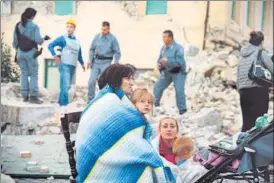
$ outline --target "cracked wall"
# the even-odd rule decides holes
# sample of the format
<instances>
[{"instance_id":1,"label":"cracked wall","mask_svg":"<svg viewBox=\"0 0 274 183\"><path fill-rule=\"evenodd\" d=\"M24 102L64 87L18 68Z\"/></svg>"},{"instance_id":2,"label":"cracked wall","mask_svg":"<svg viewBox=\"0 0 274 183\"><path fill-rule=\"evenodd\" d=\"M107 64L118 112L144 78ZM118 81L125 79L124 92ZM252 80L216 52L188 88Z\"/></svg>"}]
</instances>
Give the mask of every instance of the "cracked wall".
<instances>
[{"instance_id":1,"label":"cracked wall","mask_svg":"<svg viewBox=\"0 0 274 183\"><path fill-rule=\"evenodd\" d=\"M21 14L26 8L31 7L36 9L39 13L40 14L53 14L54 12L54 1L13 1L12 4L12 13L15 14Z\"/></svg>"}]
</instances>

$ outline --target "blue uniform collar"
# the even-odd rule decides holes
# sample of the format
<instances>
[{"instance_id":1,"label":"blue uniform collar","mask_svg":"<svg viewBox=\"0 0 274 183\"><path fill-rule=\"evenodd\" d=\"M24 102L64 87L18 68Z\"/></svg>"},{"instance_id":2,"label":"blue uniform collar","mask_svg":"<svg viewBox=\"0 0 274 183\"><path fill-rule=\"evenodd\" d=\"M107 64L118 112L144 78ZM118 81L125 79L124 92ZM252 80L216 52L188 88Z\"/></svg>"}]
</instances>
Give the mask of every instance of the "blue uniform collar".
<instances>
[{"instance_id":1,"label":"blue uniform collar","mask_svg":"<svg viewBox=\"0 0 274 183\"><path fill-rule=\"evenodd\" d=\"M175 41L173 40L171 45L170 46L166 45L165 44L165 48L169 48L172 49L174 47L175 43Z\"/></svg>"},{"instance_id":2,"label":"blue uniform collar","mask_svg":"<svg viewBox=\"0 0 274 183\"><path fill-rule=\"evenodd\" d=\"M33 26L34 24L32 19L28 19L27 21L27 25L30 26L30 25Z\"/></svg>"},{"instance_id":3,"label":"blue uniform collar","mask_svg":"<svg viewBox=\"0 0 274 183\"><path fill-rule=\"evenodd\" d=\"M104 37L108 39L110 36L110 32L106 35L102 35L102 33L100 33L100 38Z\"/></svg>"},{"instance_id":4,"label":"blue uniform collar","mask_svg":"<svg viewBox=\"0 0 274 183\"><path fill-rule=\"evenodd\" d=\"M72 39L76 39L77 38L73 35L66 34L67 37Z\"/></svg>"}]
</instances>

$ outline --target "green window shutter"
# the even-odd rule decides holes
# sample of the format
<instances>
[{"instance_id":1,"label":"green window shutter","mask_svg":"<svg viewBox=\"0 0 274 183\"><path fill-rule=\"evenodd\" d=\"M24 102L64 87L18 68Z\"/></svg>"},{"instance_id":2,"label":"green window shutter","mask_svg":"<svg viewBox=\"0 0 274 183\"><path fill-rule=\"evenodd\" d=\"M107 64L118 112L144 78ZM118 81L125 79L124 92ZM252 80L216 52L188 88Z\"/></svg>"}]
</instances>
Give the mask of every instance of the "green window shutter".
<instances>
[{"instance_id":1,"label":"green window shutter","mask_svg":"<svg viewBox=\"0 0 274 183\"><path fill-rule=\"evenodd\" d=\"M52 75L52 69L59 71L58 70L58 65L56 64L54 59L45 59L45 68L44 83L44 87L47 88L49 87L49 75ZM57 76L55 72L55 77L58 76L60 75L58 74ZM59 82L59 81L57 78L56 81L58 80L58 84ZM57 87L59 87L59 84L58 85Z\"/></svg>"},{"instance_id":2,"label":"green window shutter","mask_svg":"<svg viewBox=\"0 0 274 183\"><path fill-rule=\"evenodd\" d=\"M165 1L152 1L148 0L146 6L146 15L150 15L163 14L167 14L167 1L163 0Z\"/></svg>"},{"instance_id":3,"label":"green window shutter","mask_svg":"<svg viewBox=\"0 0 274 183\"><path fill-rule=\"evenodd\" d=\"M250 26L250 18L251 4L251 0L248 0L247 3L247 11L246 24L248 26Z\"/></svg>"},{"instance_id":4,"label":"green window shutter","mask_svg":"<svg viewBox=\"0 0 274 183\"><path fill-rule=\"evenodd\" d=\"M54 1L55 5L55 14L60 15L69 15L74 14L75 5L75 1Z\"/></svg>"},{"instance_id":5,"label":"green window shutter","mask_svg":"<svg viewBox=\"0 0 274 183\"><path fill-rule=\"evenodd\" d=\"M264 31L265 18L266 10L266 0L263 0L262 5L262 14L261 18L262 16L261 21L261 30Z\"/></svg>"},{"instance_id":6,"label":"green window shutter","mask_svg":"<svg viewBox=\"0 0 274 183\"><path fill-rule=\"evenodd\" d=\"M45 59L45 68L44 83L44 87L48 89L50 91L59 91L60 87L60 75L58 67L59 67L56 63L54 59ZM76 70L74 76L72 80L72 84L75 84L76 82Z\"/></svg>"},{"instance_id":7,"label":"green window shutter","mask_svg":"<svg viewBox=\"0 0 274 183\"><path fill-rule=\"evenodd\" d=\"M235 19L235 0L232 0L231 14L231 17L234 21Z\"/></svg>"}]
</instances>

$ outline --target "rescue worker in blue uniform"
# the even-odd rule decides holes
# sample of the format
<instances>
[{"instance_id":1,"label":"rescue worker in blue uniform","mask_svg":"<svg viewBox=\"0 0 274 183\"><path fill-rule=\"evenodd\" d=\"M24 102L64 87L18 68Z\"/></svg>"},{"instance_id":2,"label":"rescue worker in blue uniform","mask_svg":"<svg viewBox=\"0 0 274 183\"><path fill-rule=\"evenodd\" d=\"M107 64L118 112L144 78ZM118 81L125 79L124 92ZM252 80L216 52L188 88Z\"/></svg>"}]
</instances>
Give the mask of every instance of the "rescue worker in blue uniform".
<instances>
[{"instance_id":1,"label":"rescue worker in blue uniform","mask_svg":"<svg viewBox=\"0 0 274 183\"><path fill-rule=\"evenodd\" d=\"M79 62L82 67L83 71L85 71L85 67L82 55L82 52L79 40L75 37L74 33L76 26L76 22L71 18L66 21L67 29L67 34L60 36L54 40L54 41L49 44L48 48L54 58L56 63L58 64L58 68L60 73L60 91L59 98L58 102L60 106L67 106L69 103L69 90L71 87L72 81L74 77L76 71L77 61ZM61 47L61 56L56 55L54 48L56 47L57 46Z\"/></svg>"},{"instance_id":2,"label":"rescue worker in blue uniform","mask_svg":"<svg viewBox=\"0 0 274 183\"><path fill-rule=\"evenodd\" d=\"M91 68L91 74L90 76L88 86L89 84L88 93L88 101L90 101L94 98L95 94L96 82L98 78L98 77L114 60L114 63L118 63L120 59L121 55L119 44L116 38L113 34L110 33L110 26L109 22L104 21L102 24L102 29L101 33L97 34L94 38L91 44L89 52L89 61L87 65L87 68Z\"/></svg>"},{"instance_id":3,"label":"rescue worker in blue uniform","mask_svg":"<svg viewBox=\"0 0 274 183\"><path fill-rule=\"evenodd\" d=\"M26 8L21 17L21 21L18 23L16 25L13 36L13 46L16 50L15 61L19 64L21 71L21 94L23 97L23 101L37 104L41 104L44 102L37 97L38 93L38 61L37 57L42 51L38 52L38 44L41 45L43 44L44 40L48 40L50 38L48 36L42 37L40 33L40 29L33 21L36 15L37 11L32 8ZM30 82L29 80L30 77Z\"/></svg>"},{"instance_id":4,"label":"rescue worker in blue uniform","mask_svg":"<svg viewBox=\"0 0 274 183\"><path fill-rule=\"evenodd\" d=\"M162 95L163 91L173 82L175 87L176 95L176 101L178 109L180 114L184 114L187 110L186 103L185 89L186 71L186 63L184 57L184 51L182 46L175 42L173 36L173 32L169 30L163 31L163 40L165 45L161 49L160 55L158 59L158 67L160 71L160 77L156 84L154 88L155 106L160 106L160 102Z\"/></svg>"}]
</instances>

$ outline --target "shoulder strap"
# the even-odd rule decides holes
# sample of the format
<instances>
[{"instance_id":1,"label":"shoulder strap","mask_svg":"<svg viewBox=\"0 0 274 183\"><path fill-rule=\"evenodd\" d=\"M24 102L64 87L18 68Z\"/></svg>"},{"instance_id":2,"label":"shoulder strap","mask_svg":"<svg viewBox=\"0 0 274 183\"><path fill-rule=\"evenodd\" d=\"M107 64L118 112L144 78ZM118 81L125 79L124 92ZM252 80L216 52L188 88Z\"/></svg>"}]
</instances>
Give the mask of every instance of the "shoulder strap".
<instances>
[{"instance_id":1,"label":"shoulder strap","mask_svg":"<svg viewBox=\"0 0 274 183\"><path fill-rule=\"evenodd\" d=\"M16 25L15 29L18 40L20 36L21 35L19 30L19 26L20 22L19 21Z\"/></svg>"},{"instance_id":2,"label":"shoulder strap","mask_svg":"<svg viewBox=\"0 0 274 183\"><path fill-rule=\"evenodd\" d=\"M261 65L262 63L261 57L263 49L261 49L258 51L257 60L256 58L256 63Z\"/></svg>"},{"instance_id":3,"label":"shoulder strap","mask_svg":"<svg viewBox=\"0 0 274 183\"><path fill-rule=\"evenodd\" d=\"M15 27L16 37L17 35L18 44L19 44L20 37L21 35L19 30L19 26L20 22L18 22ZM18 47L17 45L17 50L18 48Z\"/></svg>"}]
</instances>

